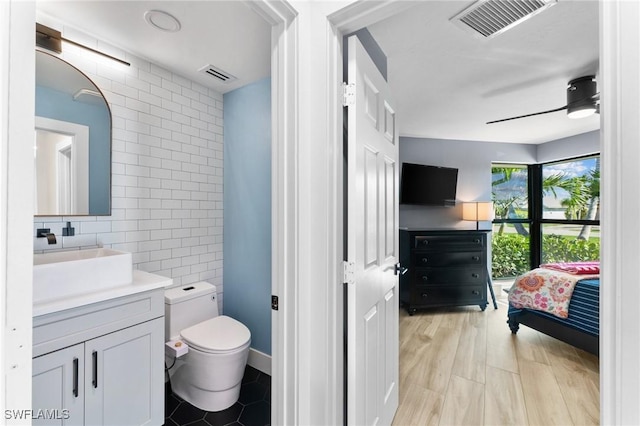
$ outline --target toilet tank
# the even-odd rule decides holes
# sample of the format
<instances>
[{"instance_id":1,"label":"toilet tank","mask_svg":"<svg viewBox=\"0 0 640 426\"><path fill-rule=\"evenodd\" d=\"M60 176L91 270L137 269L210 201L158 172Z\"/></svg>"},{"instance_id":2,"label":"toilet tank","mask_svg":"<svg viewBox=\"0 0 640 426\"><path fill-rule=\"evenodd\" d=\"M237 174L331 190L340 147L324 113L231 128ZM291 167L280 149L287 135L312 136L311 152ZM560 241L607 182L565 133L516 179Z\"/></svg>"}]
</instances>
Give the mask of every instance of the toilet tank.
<instances>
[{"instance_id":1,"label":"toilet tank","mask_svg":"<svg viewBox=\"0 0 640 426\"><path fill-rule=\"evenodd\" d=\"M216 297L216 287L210 283L204 282L197 282L199 283L190 284L165 290L165 337L167 341L179 337L181 330L211 318L218 316L218 305Z\"/></svg>"}]
</instances>

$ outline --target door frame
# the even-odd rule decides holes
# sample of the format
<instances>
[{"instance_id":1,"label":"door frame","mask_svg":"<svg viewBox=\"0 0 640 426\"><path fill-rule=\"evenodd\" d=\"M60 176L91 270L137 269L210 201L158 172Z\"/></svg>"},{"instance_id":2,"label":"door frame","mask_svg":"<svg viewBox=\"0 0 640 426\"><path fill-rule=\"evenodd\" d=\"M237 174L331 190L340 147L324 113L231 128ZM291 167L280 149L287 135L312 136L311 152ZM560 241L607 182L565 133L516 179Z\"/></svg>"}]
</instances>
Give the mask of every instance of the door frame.
<instances>
[{"instance_id":1,"label":"door frame","mask_svg":"<svg viewBox=\"0 0 640 426\"><path fill-rule=\"evenodd\" d=\"M640 380L637 374L628 374L637 370L637 361L640 357L640 341L635 325L637 321L634 313L640 300L640 290L634 286L634 266L640 256L640 226L635 215L640 205L633 187L640 181L640 172L637 165L640 160L640 126L636 121L640 111L640 103L636 95L640 90L640 83L636 77L640 72L640 55L636 52L640 40L640 31L637 27L637 20L640 15L640 5L622 0L600 1L600 77L602 81L601 149L603 178L603 203L602 222L603 228L601 257L604 261L602 275L606 285L601 289L600 390L600 415L602 424L633 424L640 420L640 408L634 401L640 400ZM378 2L362 2L354 3L328 16L327 41L329 56L324 64L326 75L330 76L329 85L338 85L342 80L342 65L342 36L388 17L410 6L410 2L387 1ZM336 103L328 103L328 115L333 118L330 133L340 134L342 127L342 108ZM332 159L337 164L343 162L341 152ZM341 252L341 248L335 246L335 252ZM618 208L628 204L630 208ZM338 191L341 200L341 187Z\"/></svg>"},{"instance_id":2,"label":"door frame","mask_svg":"<svg viewBox=\"0 0 640 426\"><path fill-rule=\"evenodd\" d=\"M298 98L297 11L285 0L265 0L251 1L245 0L246 4L271 25L271 88L272 104L271 192L272 216L271 233L272 237L271 268L272 295L279 297L280 310L272 310L272 336L271 373L272 377L271 406L271 424L293 424L296 413L297 345L296 325L297 305L290 302L296 299L296 262L291 259L297 259L297 241L298 231L296 218L298 199L294 190L297 177L296 160L297 146Z\"/></svg>"},{"instance_id":3,"label":"door frame","mask_svg":"<svg viewBox=\"0 0 640 426\"><path fill-rule=\"evenodd\" d=\"M56 145L57 159L56 164L58 168L57 178L60 179L61 171L59 165L62 160L60 156L65 149L70 149L72 154L70 161L70 166L71 172L69 178L71 182L69 195L71 199L71 210L68 214L89 215L89 127L84 125L39 116L35 116L35 126L36 134L39 130L68 136L72 139L71 143L64 143ZM58 195L58 204L60 204L60 185L59 181L55 184ZM52 211L60 212L60 205ZM36 214L38 211L37 202L34 207ZM35 180L37 181L37 171L36 169ZM38 137L36 136L36 145L38 141ZM36 181L35 188L39 185Z\"/></svg>"}]
</instances>

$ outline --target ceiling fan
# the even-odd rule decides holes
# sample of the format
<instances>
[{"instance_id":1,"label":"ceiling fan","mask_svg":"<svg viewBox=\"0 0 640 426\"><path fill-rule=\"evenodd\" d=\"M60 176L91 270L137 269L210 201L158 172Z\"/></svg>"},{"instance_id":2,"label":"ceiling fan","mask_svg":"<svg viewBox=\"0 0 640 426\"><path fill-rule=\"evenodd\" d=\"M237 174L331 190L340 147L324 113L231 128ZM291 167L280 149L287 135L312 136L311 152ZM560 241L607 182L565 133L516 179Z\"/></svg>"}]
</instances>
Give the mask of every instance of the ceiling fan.
<instances>
[{"instance_id":1,"label":"ceiling fan","mask_svg":"<svg viewBox=\"0 0 640 426\"><path fill-rule=\"evenodd\" d=\"M487 122L486 124L492 124L517 119L560 111L567 109L568 118L581 118L586 117L594 113L599 113L599 93L597 93L595 76L584 76L572 80L568 83L567 92L567 105L553 109L519 116L496 120Z\"/></svg>"}]
</instances>

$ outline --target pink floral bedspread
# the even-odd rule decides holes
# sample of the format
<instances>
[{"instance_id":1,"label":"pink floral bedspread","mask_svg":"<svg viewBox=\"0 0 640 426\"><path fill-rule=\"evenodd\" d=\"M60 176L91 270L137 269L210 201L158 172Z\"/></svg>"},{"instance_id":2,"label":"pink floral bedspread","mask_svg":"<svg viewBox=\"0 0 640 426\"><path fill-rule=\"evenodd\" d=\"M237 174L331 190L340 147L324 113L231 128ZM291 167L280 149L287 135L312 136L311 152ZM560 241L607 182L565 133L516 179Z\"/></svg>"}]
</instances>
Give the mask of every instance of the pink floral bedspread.
<instances>
[{"instance_id":1,"label":"pink floral bedspread","mask_svg":"<svg viewBox=\"0 0 640 426\"><path fill-rule=\"evenodd\" d=\"M509 292L508 299L512 306L519 308L528 308L543 311L561 318L568 318L569 305L576 283L581 280L596 278L600 275L576 275L549 269L541 268L537 268L518 277Z\"/></svg>"}]
</instances>

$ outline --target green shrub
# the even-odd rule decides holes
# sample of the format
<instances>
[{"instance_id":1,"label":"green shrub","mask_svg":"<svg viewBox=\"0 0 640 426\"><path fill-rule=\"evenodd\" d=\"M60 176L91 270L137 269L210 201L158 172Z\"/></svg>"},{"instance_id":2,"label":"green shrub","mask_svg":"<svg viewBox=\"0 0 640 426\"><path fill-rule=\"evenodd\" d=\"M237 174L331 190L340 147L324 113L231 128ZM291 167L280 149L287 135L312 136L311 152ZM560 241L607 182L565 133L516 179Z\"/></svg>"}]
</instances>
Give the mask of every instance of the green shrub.
<instances>
[{"instance_id":1,"label":"green shrub","mask_svg":"<svg viewBox=\"0 0 640 426\"><path fill-rule=\"evenodd\" d=\"M521 274L530 269L529 264L529 238L518 234L494 234L492 241L492 277L496 278L513 277Z\"/></svg>"},{"instance_id":2,"label":"green shrub","mask_svg":"<svg viewBox=\"0 0 640 426\"><path fill-rule=\"evenodd\" d=\"M515 277L531 269L529 265L529 238L518 234L494 234L492 240L492 278L501 278ZM545 235L542 242L543 248L543 254L542 263L599 260L600 238L593 238L586 240L579 240L572 236L550 235Z\"/></svg>"},{"instance_id":3,"label":"green shrub","mask_svg":"<svg viewBox=\"0 0 640 426\"><path fill-rule=\"evenodd\" d=\"M542 263L598 260L600 256L600 238L592 238L588 240L582 240L567 236L557 235L545 235L542 240L543 252Z\"/></svg>"}]
</instances>

